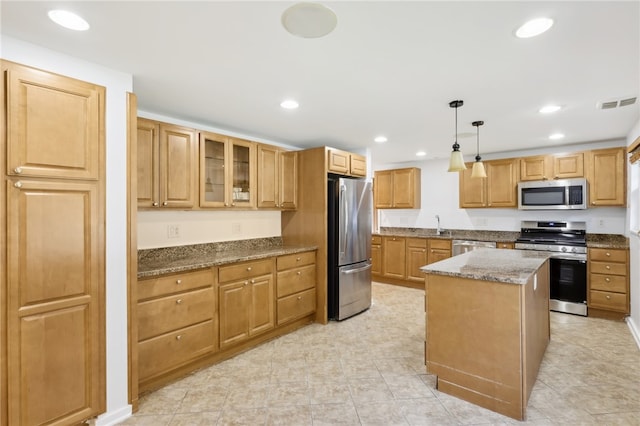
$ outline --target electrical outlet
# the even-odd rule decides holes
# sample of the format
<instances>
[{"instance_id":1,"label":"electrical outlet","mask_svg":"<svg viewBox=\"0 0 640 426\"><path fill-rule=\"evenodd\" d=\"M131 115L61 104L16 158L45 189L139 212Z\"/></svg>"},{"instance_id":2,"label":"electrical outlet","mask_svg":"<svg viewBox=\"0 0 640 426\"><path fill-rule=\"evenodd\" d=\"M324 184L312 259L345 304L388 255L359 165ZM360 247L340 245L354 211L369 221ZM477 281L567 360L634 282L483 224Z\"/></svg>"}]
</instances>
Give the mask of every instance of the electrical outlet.
<instances>
[{"instance_id":1,"label":"electrical outlet","mask_svg":"<svg viewBox=\"0 0 640 426\"><path fill-rule=\"evenodd\" d=\"M601 229L602 228L605 226L605 220L603 219L599 219L598 225Z\"/></svg>"},{"instance_id":2,"label":"electrical outlet","mask_svg":"<svg viewBox=\"0 0 640 426\"><path fill-rule=\"evenodd\" d=\"M167 237L171 239L175 239L180 237L180 229L179 225L175 224L173 225L167 225Z\"/></svg>"}]
</instances>

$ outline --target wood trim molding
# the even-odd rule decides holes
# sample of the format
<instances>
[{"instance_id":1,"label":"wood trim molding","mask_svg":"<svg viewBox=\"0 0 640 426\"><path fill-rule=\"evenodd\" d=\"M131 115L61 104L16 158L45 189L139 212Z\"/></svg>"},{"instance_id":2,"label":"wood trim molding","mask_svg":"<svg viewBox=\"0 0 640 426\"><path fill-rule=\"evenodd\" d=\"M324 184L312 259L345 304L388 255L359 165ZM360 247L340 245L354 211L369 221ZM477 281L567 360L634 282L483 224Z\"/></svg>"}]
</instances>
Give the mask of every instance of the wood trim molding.
<instances>
[{"instance_id":1,"label":"wood trim molding","mask_svg":"<svg viewBox=\"0 0 640 426\"><path fill-rule=\"evenodd\" d=\"M627 148L627 153L631 154L629 161L632 165L633 164L638 161L640 161L640 136L635 139L635 141Z\"/></svg>"}]
</instances>

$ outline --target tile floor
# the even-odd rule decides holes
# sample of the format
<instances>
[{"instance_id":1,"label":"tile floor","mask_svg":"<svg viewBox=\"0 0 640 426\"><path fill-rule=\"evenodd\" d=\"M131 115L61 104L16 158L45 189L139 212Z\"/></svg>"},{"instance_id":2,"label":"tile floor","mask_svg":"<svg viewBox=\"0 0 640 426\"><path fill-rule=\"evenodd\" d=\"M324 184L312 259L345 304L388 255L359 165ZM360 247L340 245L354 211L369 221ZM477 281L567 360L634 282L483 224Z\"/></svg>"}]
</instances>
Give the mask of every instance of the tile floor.
<instances>
[{"instance_id":1,"label":"tile floor","mask_svg":"<svg viewBox=\"0 0 640 426\"><path fill-rule=\"evenodd\" d=\"M121 424L126 425L364 425L502 425L511 424L562 425L640 425L640 352L625 323L556 313L551 313L552 337L528 405L526 422L519 422L439 392L435 388L435 377L427 374L423 362L424 318L423 291L383 284L373 283L373 307L366 312L342 322L331 322L325 326L314 324L260 346L229 360L202 370L142 398L139 411Z\"/></svg>"}]
</instances>

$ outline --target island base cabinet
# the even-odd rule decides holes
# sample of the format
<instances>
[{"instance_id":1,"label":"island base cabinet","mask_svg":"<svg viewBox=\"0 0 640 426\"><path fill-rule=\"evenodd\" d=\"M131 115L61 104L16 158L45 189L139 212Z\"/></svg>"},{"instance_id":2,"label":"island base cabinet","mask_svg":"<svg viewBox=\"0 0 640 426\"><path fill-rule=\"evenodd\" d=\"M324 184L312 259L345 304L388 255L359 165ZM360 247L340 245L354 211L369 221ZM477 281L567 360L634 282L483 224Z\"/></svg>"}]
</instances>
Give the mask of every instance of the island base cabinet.
<instances>
[{"instance_id":1,"label":"island base cabinet","mask_svg":"<svg viewBox=\"0 0 640 426\"><path fill-rule=\"evenodd\" d=\"M525 285L493 282L430 274L426 274L426 363L428 372L437 376L437 388L441 391L518 420L524 419L526 405L549 340L549 301L548 262Z\"/></svg>"}]
</instances>

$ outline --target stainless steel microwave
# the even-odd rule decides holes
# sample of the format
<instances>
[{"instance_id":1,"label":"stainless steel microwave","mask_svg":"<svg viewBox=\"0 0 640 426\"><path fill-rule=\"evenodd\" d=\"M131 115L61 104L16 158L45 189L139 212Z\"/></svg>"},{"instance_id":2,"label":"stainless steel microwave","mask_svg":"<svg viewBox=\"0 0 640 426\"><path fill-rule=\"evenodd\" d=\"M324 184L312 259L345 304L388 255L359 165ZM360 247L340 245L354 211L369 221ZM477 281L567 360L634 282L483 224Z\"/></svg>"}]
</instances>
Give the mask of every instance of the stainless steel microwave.
<instances>
[{"instance_id":1,"label":"stainless steel microwave","mask_svg":"<svg viewBox=\"0 0 640 426\"><path fill-rule=\"evenodd\" d=\"M522 210L564 210L569 209L574 210L587 209L588 184L585 178L576 178L574 179L550 180L522 182L518 183L518 208Z\"/></svg>"}]
</instances>

